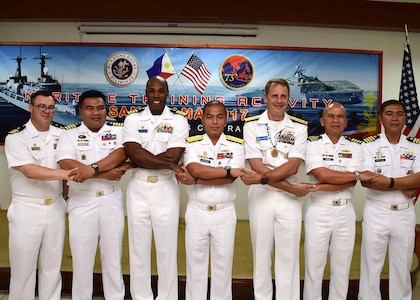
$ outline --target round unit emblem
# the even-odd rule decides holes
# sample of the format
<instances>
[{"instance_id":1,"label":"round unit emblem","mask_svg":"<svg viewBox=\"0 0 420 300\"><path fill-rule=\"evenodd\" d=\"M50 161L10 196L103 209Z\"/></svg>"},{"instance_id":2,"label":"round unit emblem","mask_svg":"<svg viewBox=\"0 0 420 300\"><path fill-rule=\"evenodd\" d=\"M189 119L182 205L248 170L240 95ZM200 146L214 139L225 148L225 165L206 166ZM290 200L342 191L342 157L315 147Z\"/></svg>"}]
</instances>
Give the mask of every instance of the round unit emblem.
<instances>
[{"instance_id":1,"label":"round unit emblem","mask_svg":"<svg viewBox=\"0 0 420 300\"><path fill-rule=\"evenodd\" d=\"M113 85L119 87L127 86L133 83L136 79L139 73L140 68L137 60L131 53L125 52L117 52L109 56L105 64L105 75L108 81Z\"/></svg>"},{"instance_id":2,"label":"round unit emblem","mask_svg":"<svg viewBox=\"0 0 420 300\"><path fill-rule=\"evenodd\" d=\"M230 89L235 90L239 90L244 88L252 81L254 74L254 69L253 65L249 59L242 55L237 54L229 56L227 59L225 59L220 68L220 79L223 84Z\"/></svg>"}]
</instances>

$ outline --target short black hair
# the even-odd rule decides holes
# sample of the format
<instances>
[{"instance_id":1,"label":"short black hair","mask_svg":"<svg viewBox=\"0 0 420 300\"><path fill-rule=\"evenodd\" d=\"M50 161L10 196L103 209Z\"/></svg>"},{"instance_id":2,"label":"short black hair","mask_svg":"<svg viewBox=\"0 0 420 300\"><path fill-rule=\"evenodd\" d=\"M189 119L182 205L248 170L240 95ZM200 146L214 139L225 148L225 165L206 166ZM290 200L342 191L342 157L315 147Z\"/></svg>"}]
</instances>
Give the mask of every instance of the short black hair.
<instances>
[{"instance_id":1,"label":"short black hair","mask_svg":"<svg viewBox=\"0 0 420 300\"><path fill-rule=\"evenodd\" d=\"M33 105L35 102L35 98L39 96L51 97L55 100L53 96L51 91L47 90L40 90L36 92L32 94L31 93L30 103Z\"/></svg>"},{"instance_id":2,"label":"short black hair","mask_svg":"<svg viewBox=\"0 0 420 300\"><path fill-rule=\"evenodd\" d=\"M380 108L379 113L380 111L380 115L382 115L386 108L387 106L395 104L401 106L403 110L405 115L406 115L406 109L403 103L397 100L393 99L385 101L381 104Z\"/></svg>"},{"instance_id":3,"label":"short black hair","mask_svg":"<svg viewBox=\"0 0 420 300\"><path fill-rule=\"evenodd\" d=\"M203 116L205 113L207 108L211 106L217 105L223 107L223 108L226 112L226 108L225 106L222 102L215 100L213 100L209 102L204 105L203 112Z\"/></svg>"},{"instance_id":4,"label":"short black hair","mask_svg":"<svg viewBox=\"0 0 420 300\"><path fill-rule=\"evenodd\" d=\"M83 101L87 98L99 98L103 99L103 100L106 105L106 98L104 94L100 91L96 90L91 89L93 90L88 90L82 93L80 97L79 96L79 100L78 104L80 108L81 107L83 103Z\"/></svg>"}]
</instances>

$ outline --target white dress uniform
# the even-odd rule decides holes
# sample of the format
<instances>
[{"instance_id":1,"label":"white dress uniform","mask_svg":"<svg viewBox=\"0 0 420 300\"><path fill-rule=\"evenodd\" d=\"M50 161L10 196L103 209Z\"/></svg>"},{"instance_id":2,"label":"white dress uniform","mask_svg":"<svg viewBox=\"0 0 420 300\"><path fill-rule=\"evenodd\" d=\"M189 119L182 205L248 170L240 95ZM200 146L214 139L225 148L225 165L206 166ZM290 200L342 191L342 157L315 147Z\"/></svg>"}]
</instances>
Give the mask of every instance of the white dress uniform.
<instances>
[{"instance_id":1,"label":"white dress uniform","mask_svg":"<svg viewBox=\"0 0 420 300\"><path fill-rule=\"evenodd\" d=\"M158 284L158 300L178 300L177 248L179 215L179 187L173 171L169 169L155 169L135 168L127 188L127 208L130 262L130 288L132 298L136 300L153 300L151 285L151 236L153 230L159 279ZM139 144L145 149L155 155L165 152L168 148L185 148L186 144L185 138L188 136L189 128L187 119L182 115L165 107L161 115L152 115L148 106L147 107L140 112L128 115L124 122L124 142L135 142Z\"/></svg>"},{"instance_id":2,"label":"white dress uniform","mask_svg":"<svg viewBox=\"0 0 420 300\"><path fill-rule=\"evenodd\" d=\"M40 300L48 300L61 299L61 265L65 233L65 218L66 204L62 196L62 180L43 181L27 178L23 173L12 168L29 164L33 164L54 169L60 168L56 162L55 149L62 130L51 126L48 132L38 132L30 120L21 130L7 136L5 142L5 151L9 169L12 194L12 202L7 213L9 224L9 256L11 272L9 299L35 299L36 268L38 262L38 291Z\"/></svg>"},{"instance_id":3,"label":"white dress uniform","mask_svg":"<svg viewBox=\"0 0 420 300\"><path fill-rule=\"evenodd\" d=\"M186 225L185 241L186 245L186 263L187 267L186 300L207 300L209 254L211 253L211 284L210 299L225 300L232 299L232 269L236 223L236 213L234 203L236 196L236 180L232 183L223 185L205 185L199 184L187 186L189 199L185 217ZM187 138L188 143L184 155L184 164L199 163L206 166L223 168L227 166L234 168L245 167L245 158L243 140L230 136L221 135L215 146L205 133L204 135Z\"/></svg>"},{"instance_id":4,"label":"white dress uniform","mask_svg":"<svg viewBox=\"0 0 420 300\"><path fill-rule=\"evenodd\" d=\"M276 299L300 300L299 251L300 245L302 213L301 209L301 199L292 194L276 189L269 185L260 185L255 184L250 187L248 196L249 208L248 207L253 253L253 275L254 295L256 300L271 300L273 296L271 269L272 261L271 256L275 242L275 269ZM297 158L304 159L305 155L307 136L307 129L306 122L286 114L283 120L279 122L272 122L268 118L267 111L258 116L248 118L244 126L244 134L246 159L261 158L264 165L272 169L282 165L287 162L289 158ZM292 184L299 184L299 175L295 174L285 179Z\"/></svg>"},{"instance_id":5,"label":"white dress uniform","mask_svg":"<svg viewBox=\"0 0 420 300\"><path fill-rule=\"evenodd\" d=\"M388 191L382 191L367 189L366 195L367 199L364 209L362 227L361 270L358 300L381 300L380 287L380 276L384 263L385 256L388 250L389 266L389 300L402 299L407 300L412 298L412 292L410 274L414 249L416 217L411 198L406 197L400 190ZM384 133L375 136L366 138L364 146L364 169L392 178L397 178L420 172L420 144L419 139L414 139L401 135L399 143L394 145L389 143Z\"/></svg>"},{"instance_id":6,"label":"white dress uniform","mask_svg":"<svg viewBox=\"0 0 420 300\"><path fill-rule=\"evenodd\" d=\"M303 300L310 300L321 299L323 276L328 254L330 255L330 274L329 299L334 300L347 299L348 284L350 267L352 259L355 239L355 227L356 215L351 201L353 196L353 187L338 191L317 191L310 194L305 214L305 276ZM335 145L326 134L308 138L305 163L307 174L315 169L322 167L341 172L348 172L361 171L363 164L362 141L342 136ZM313 175L309 174L310 183L320 183Z\"/></svg>"},{"instance_id":7,"label":"white dress uniform","mask_svg":"<svg viewBox=\"0 0 420 300\"><path fill-rule=\"evenodd\" d=\"M91 299L93 290L93 270L99 240L104 295L106 299L123 300L125 293L121 264L122 254L122 245L124 230L124 216L123 197L119 181L97 178L91 178L81 183L73 181L67 183L70 188L68 205L69 217L69 235L73 266L72 299L77 300ZM91 132L83 122L79 125L70 125L68 130L64 131L57 147L57 160L72 159L87 165L98 161L106 157L115 150L122 147L122 126L110 126L115 124L106 122L98 132Z\"/></svg>"}]
</instances>

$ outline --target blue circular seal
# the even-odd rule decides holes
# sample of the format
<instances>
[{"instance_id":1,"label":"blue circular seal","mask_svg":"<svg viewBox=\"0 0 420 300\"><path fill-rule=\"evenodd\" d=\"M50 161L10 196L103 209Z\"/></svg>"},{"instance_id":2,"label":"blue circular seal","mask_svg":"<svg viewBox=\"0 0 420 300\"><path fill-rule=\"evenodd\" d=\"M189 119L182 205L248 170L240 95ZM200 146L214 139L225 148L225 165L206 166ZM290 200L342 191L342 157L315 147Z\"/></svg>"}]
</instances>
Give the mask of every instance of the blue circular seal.
<instances>
[{"instance_id":1,"label":"blue circular seal","mask_svg":"<svg viewBox=\"0 0 420 300\"><path fill-rule=\"evenodd\" d=\"M254 67L251 61L246 57L242 55L236 54L230 56L224 60L220 68L220 79L223 84L228 88L234 90L239 90L244 88L252 81L254 74Z\"/></svg>"}]
</instances>

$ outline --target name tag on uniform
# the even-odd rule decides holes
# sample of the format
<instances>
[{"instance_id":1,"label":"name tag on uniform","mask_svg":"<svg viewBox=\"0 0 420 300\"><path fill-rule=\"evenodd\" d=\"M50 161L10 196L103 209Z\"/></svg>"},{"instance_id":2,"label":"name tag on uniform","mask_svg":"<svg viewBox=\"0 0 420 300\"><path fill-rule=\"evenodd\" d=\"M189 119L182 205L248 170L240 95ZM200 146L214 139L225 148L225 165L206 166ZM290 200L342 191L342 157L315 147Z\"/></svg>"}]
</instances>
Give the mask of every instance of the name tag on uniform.
<instances>
[{"instance_id":1,"label":"name tag on uniform","mask_svg":"<svg viewBox=\"0 0 420 300\"><path fill-rule=\"evenodd\" d=\"M257 142L260 141L268 140L268 136L257 136L256 139Z\"/></svg>"}]
</instances>

